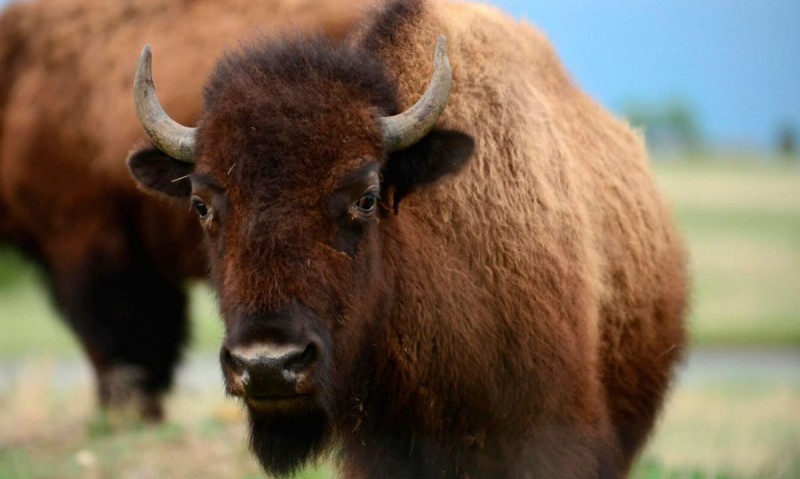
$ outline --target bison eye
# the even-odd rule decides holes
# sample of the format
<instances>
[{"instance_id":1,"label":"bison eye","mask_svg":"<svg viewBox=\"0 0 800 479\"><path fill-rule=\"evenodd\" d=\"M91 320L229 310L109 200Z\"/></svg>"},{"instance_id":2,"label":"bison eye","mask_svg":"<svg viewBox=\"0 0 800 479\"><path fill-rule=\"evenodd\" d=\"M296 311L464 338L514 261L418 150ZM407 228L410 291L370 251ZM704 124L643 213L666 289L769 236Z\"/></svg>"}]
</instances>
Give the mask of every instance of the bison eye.
<instances>
[{"instance_id":1,"label":"bison eye","mask_svg":"<svg viewBox=\"0 0 800 479\"><path fill-rule=\"evenodd\" d=\"M203 201L196 197L193 197L191 201L192 201L192 207L197 213L201 219L207 218L210 213L209 209Z\"/></svg>"},{"instance_id":2,"label":"bison eye","mask_svg":"<svg viewBox=\"0 0 800 479\"><path fill-rule=\"evenodd\" d=\"M378 198L376 194L370 192L365 194L356 202L355 207L358 212L365 215L370 214L374 211L378 201Z\"/></svg>"}]
</instances>

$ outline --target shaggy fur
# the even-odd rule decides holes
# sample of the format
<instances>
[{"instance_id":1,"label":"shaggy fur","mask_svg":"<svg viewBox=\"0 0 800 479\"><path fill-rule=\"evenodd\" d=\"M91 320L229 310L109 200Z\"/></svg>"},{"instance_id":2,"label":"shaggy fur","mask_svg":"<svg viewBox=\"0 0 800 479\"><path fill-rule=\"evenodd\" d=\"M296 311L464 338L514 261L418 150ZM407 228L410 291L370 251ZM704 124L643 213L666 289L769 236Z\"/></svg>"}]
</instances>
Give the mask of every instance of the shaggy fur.
<instances>
[{"instance_id":1,"label":"shaggy fur","mask_svg":"<svg viewBox=\"0 0 800 479\"><path fill-rule=\"evenodd\" d=\"M170 203L140 194L123 161L132 145L145 143L130 100L132 79L137 56L146 42L153 46L159 89L168 111L182 122L191 123L200 109L201 85L222 47L256 31L292 30L321 31L339 38L357 18L358 9L341 9L341 0L212 0L111 2L104 0L40 0L10 4L0 17L0 239L20 247L43 267L57 306L81 342L96 370L101 403L113 407L119 398L145 396L141 406L145 416L160 417L160 395L168 388L187 333L185 295L181 284L186 278L204 276L207 268L198 247L202 236L195 220L183 203ZM133 371L130 394L114 394L107 378L121 376L114 371Z\"/></svg>"},{"instance_id":2,"label":"shaggy fur","mask_svg":"<svg viewBox=\"0 0 800 479\"><path fill-rule=\"evenodd\" d=\"M410 0L391 3L344 48L318 39L261 40L224 58L210 78L199 123L198 163L190 179L195 202L202 201L212 212L201 220L227 331L225 349L263 339L279 342L300 337L321 338L312 377L298 391L309 396L293 406L250 408L253 450L270 473L289 474L324 449L336 448L343 477L623 477L649 434L685 343L683 320L686 302L685 253L651 177L641 139L573 86L546 40L533 29L483 5ZM445 33L454 77L452 94L437 129L413 148L386 157L377 117L407 108L420 96L430 77L434 41ZM134 174L152 188L165 183L143 173L154 152L146 149L129 159ZM373 215L362 215L352 206L370 191L379 191L383 206Z\"/></svg>"}]
</instances>

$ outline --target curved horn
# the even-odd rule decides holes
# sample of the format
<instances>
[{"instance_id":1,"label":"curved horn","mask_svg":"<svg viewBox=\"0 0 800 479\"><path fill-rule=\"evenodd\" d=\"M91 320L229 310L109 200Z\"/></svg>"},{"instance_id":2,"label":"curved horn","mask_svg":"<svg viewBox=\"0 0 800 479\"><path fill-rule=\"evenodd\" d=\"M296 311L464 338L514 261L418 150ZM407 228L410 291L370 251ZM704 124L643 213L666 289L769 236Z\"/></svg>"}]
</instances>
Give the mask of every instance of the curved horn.
<instances>
[{"instance_id":1,"label":"curved horn","mask_svg":"<svg viewBox=\"0 0 800 479\"><path fill-rule=\"evenodd\" d=\"M156 147L171 157L181 161L195 163L194 153L196 129L181 125L168 116L157 99L151 69L151 50L149 45L145 45L140 57L134 82L134 99L137 116L148 137Z\"/></svg>"},{"instance_id":2,"label":"curved horn","mask_svg":"<svg viewBox=\"0 0 800 479\"><path fill-rule=\"evenodd\" d=\"M434 71L430 83L421 98L409 109L395 116L381 118L385 145L388 152L398 151L407 148L420 140L434 127L445 107L450 93L452 77L452 71L446 51L446 41L444 35L439 35L437 42L434 57Z\"/></svg>"}]
</instances>

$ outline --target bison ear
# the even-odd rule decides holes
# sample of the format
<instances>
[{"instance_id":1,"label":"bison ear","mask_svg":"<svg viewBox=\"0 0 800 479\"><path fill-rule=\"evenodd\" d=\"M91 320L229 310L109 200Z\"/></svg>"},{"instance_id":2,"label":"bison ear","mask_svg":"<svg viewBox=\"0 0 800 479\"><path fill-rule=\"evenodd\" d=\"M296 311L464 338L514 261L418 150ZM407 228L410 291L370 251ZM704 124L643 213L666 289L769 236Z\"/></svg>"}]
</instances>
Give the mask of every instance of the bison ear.
<instances>
[{"instance_id":1,"label":"bison ear","mask_svg":"<svg viewBox=\"0 0 800 479\"><path fill-rule=\"evenodd\" d=\"M173 159L156 148L145 148L131 154L128 159L128 166L134 177L144 188L174 197L188 197L191 193L191 184L188 177L194 170L194 165Z\"/></svg>"},{"instance_id":2,"label":"bison ear","mask_svg":"<svg viewBox=\"0 0 800 479\"><path fill-rule=\"evenodd\" d=\"M401 199L420 187L432 184L446 175L457 173L466 165L474 150L475 143L472 137L461 132L446 130L434 130L416 144L406 149L391 154L382 171L382 192L393 191L391 201L396 214Z\"/></svg>"}]
</instances>

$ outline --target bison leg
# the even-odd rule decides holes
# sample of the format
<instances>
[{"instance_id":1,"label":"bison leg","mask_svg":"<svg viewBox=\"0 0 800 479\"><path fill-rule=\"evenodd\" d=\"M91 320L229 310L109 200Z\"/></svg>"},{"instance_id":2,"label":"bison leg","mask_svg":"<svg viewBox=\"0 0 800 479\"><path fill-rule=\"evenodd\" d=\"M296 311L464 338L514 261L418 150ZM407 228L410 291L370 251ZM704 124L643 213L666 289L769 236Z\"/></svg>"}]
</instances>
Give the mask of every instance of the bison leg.
<instances>
[{"instance_id":1,"label":"bison leg","mask_svg":"<svg viewBox=\"0 0 800 479\"><path fill-rule=\"evenodd\" d=\"M80 341L91 361L96 374L99 400L102 407L109 411L133 411L146 420L159 420L162 416L161 398L171 385L175 368L180 358L180 351L187 338L186 296L179 284L164 277L134 239L121 242L119 237L109 240L107 235L103 245L85 246L78 238L62 239L49 249L58 251L47 263L48 274L56 303Z\"/></svg>"}]
</instances>

